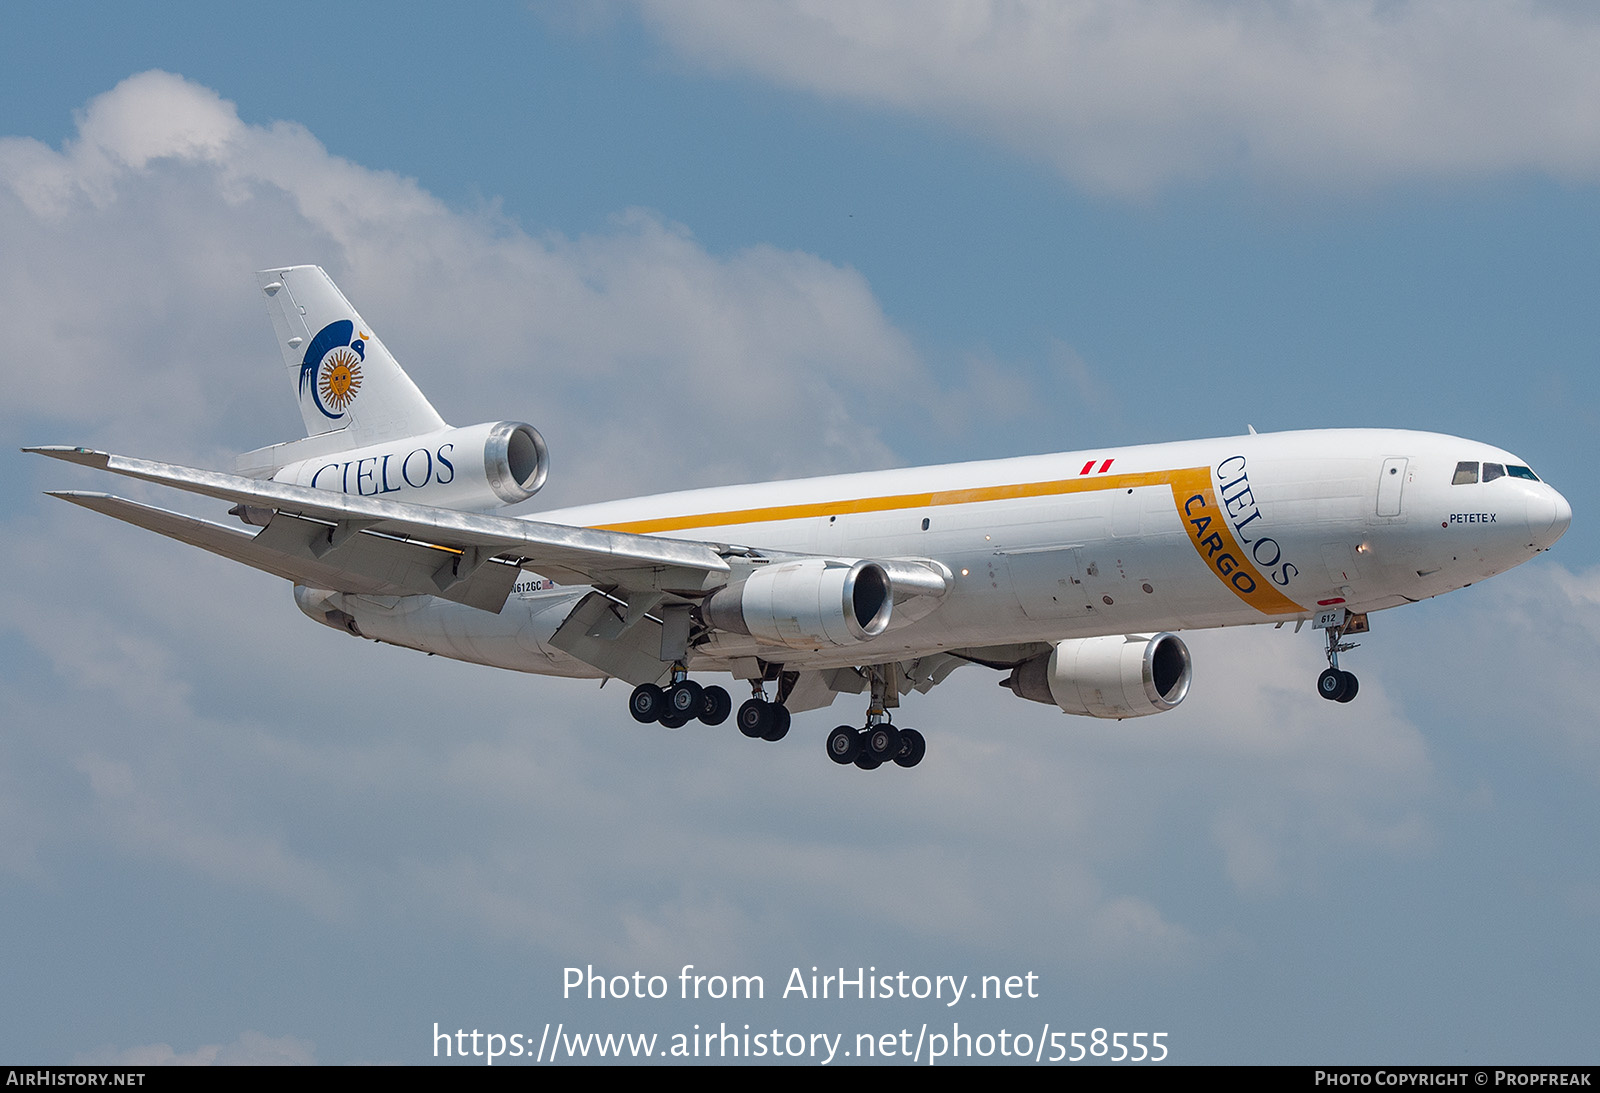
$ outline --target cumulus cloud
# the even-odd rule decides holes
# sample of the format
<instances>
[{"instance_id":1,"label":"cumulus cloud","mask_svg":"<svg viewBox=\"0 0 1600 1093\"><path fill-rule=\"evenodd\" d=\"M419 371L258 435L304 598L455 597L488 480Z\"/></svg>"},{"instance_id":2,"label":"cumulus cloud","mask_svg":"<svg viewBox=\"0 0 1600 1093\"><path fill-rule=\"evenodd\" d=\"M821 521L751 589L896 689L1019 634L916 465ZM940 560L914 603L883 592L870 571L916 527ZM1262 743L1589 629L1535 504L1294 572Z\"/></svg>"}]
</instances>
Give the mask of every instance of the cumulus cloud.
<instances>
[{"instance_id":1,"label":"cumulus cloud","mask_svg":"<svg viewBox=\"0 0 1600 1093\"><path fill-rule=\"evenodd\" d=\"M787 87L934 119L1010 145L1092 190L1130 197L1176 181L1238 176L1331 188L1441 175L1472 176L1530 170L1588 182L1600 177L1600 19L1582 6L1521 0L1463 5L1440 0L1311 0L1287 5L1254 0L1035 3L1024 0L944 0L865 4L852 0L799 0L754 6L731 0L637 0L646 22L683 57L714 70L745 72Z\"/></svg>"},{"instance_id":2,"label":"cumulus cloud","mask_svg":"<svg viewBox=\"0 0 1600 1093\"><path fill-rule=\"evenodd\" d=\"M1544 751L1594 784L1600 784L1600 719L1586 682L1600 656L1600 567L1573 569L1551 559L1541 559L1481 587L1474 598L1451 603L1450 636L1428 643L1426 668L1417 682L1435 702L1459 708L1458 723L1486 739L1513 739Z\"/></svg>"},{"instance_id":3,"label":"cumulus cloud","mask_svg":"<svg viewBox=\"0 0 1600 1093\"><path fill-rule=\"evenodd\" d=\"M606 232L580 238L532 235L489 210L453 211L408 179L341 160L295 124L247 125L217 93L164 72L146 72L94 99L80 115L77 133L60 151L21 137L0 139L0 287L19 322L4 364L7 421L50 419L85 426L99 443L159 445L158 454L225 460L228 452L297 436L293 408L250 272L276 263L313 262L326 266L449 419L464 424L499 415L532 419L553 443L555 468L550 495L586 497L652 488L883 465L893 457L857 392L863 373L913 390L920 366L905 336L888 322L861 275L812 255L757 245L722 256L710 253L685 229L640 210L623 211Z\"/></svg>"}]
</instances>

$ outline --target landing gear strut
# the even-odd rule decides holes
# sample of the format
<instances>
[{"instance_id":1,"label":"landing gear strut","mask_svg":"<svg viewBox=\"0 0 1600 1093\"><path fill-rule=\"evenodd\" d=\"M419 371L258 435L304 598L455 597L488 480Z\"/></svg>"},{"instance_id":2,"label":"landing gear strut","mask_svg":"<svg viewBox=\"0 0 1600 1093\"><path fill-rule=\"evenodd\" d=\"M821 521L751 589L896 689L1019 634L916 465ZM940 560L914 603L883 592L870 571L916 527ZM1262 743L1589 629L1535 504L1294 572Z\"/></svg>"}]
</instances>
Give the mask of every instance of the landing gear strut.
<instances>
[{"instance_id":1,"label":"landing gear strut","mask_svg":"<svg viewBox=\"0 0 1600 1093\"><path fill-rule=\"evenodd\" d=\"M1343 622L1325 628L1327 644L1326 655L1330 666L1318 676L1318 693L1325 699L1345 703L1355 699L1359 689L1358 679L1351 673L1341 670L1338 665L1338 654L1356 648L1359 643L1345 643L1340 640L1349 631L1353 629L1351 625L1354 620L1365 616L1347 616Z\"/></svg>"}]
</instances>

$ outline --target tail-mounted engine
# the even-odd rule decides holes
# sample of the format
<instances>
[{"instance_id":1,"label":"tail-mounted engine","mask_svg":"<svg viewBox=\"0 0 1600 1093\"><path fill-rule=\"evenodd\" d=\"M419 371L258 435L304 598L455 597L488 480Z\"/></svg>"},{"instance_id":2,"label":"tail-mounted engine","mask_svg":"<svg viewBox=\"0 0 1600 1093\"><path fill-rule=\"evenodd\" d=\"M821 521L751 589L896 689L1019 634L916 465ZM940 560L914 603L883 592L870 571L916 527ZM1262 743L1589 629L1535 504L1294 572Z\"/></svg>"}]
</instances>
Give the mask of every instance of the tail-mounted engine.
<instances>
[{"instance_id":1,"label":"tail-mounted engine","mask_svg":"<svg viewBox=\"0 0 1600 1093\"><path fill-rule=\"evenodd\" d=\"M751 636L763 644L798 649L854 645L879 636L889 625L893 602L890 578L883 567L873 562L810 558L766 565L709 596L702 606L702 618L713 628Z\"/></svg>"},{"instance_id":2,"label":"tail-mounted engine","mask_svg":"<svg viewBox=\"0 0 1600 1093\"><path fill-rule=\"evenodd\" d=\"M1173 633L1110 636L1059 641L1051 651L1018 665L1010 677L1000 683L1022 698L1059 706L1065 713L1120 719L1157 713L1172 709L1185 698L1192 676L1190 655L1184 643Z\"/></svg>"},{"instance_id":3,"label":"tail-mounted engine","mask_svg":"<svg viewBox=\"0 0 1600 1093\"><path fill-rule=\"evenodd\" d=\"M530 425L518 422L498 422L443 430L288 464L273 474L273 480L359 496L376 497L467 511L487 511L521 502L533 496L543 485L548 472L548 450L543 437Z\"/></svg>"}]
</instances>

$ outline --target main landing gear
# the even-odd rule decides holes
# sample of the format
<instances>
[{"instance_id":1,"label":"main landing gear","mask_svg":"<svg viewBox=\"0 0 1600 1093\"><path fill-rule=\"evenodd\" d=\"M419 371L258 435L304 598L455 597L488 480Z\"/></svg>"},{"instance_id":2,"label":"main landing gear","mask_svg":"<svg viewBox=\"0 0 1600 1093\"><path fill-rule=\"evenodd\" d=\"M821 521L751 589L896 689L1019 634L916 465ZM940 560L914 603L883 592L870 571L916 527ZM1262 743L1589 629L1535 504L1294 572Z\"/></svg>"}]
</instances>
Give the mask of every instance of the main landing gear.
<instances>
[{"instance_id":1,"label":"main landing gear","mask_svg":"<svg viewBox=\"0 0 1600 1093\"><path fill-rule=\"evenodd\" d=\"M1324 699L1345 703L1355 699L1360 685L1355 675L1338 667L1338 654L1356 648L1359 643L1345 643L1340 640L1348 632L1365 632L1365 616L1347 616L1346 621L1325 628L1327 643L1326 655L1330 666L1318 676L1318 692ZM1358 617L1363 622L1358 630L1353 624Z\"/></svg>"},{"instance_id":2,"label":"main landing gear","mask_svg":"<svg viewBox=\"0 0 1600 1093\"><path fill-rule=\"evenodd\" d=\"M749 739L758 738L773 742L783 739L789 731L791 720L790 711L782 703L766 701L760 681L754 681L752 685L753 697L740 706L736 720L740 732Z\"/></svg>"},{"instance_id":3,"label":"main landing gear","mask_svg":"<svg viewBox=\"0 0 1600 1093\"><path fill-rule=\"evenodd\" d=\"M926 739L917 730L892 726L884 706L889 695L881 673L872 672L873 697L864 729L840 726L827 736L827 752L835 763L871 770L888 763L908 768L920 763L926 752ZM674 730L696 719L708 725L718 725L729 718L733 703L727 691L718 686L702 687L687 678L687 671L680 665L673 669L673 682L665 688L649 682L635 687L629 699L630 714L640 723L657 723ZM785 738L791 725L790 713L783 701L788 687L780 684L777 701L766 700L763 680L751 680L752 697L739 707L735 721L743 736L776 742Z\"/></svg>"},{"instance_id":4,"label":"main landing gear","mask_svg":"<svg viewBox=\"0 0 1600 1093\"><path fill-rule=\"evenodd\" d=\"M893 727L886 709L894 697L883 672L875 668L870 671L871 700L864 728L858 730L846 725L839 726L829 734L826 744L829 758L841 765L853 764L862 770L872 770L890 762L908 769L920 763L926 752L926 740L916 729Z\"/></svg>"},{"instance_id":5,"label":"main landing gear","mask_svg":"<svg viewBox=\"0 0 1600 1093\"><path fill-rule=\"evenodd\" d=\"M913 728L898 729L887 721L869 724L860 730L844 725L835 728L826 739L829 758L841 765L854 765L861 769L872 770L888 762L907 768L916 766L926 754L926 741L922 734Z\"/></svg>"},{"instance_id":6,"label":"main landing gear","mask_svg":"<svg viewBox=\"0 0 1600 1093\"><path fill-rule=\"evenodd\" d=\"M696 719L707 725L721 725L732 713L732 699L726 690L719 686L702 687L688 678L681 668L673 672L676 680L666 688L649 683L638 685L631 694L629 703L630 713L640 723L659 723L670 729L677 729ZM743 736L774 741L782 740L790 728L789 710L780 703L766 701L758 681L752 686L756 695L739 707L736 722Z\"/></svg>"},{"instance_id":7,"label":"main landing gear","mask_svg":"<svg viewBox=\"0 0 1600 1093\"><path fill-rule=\"evenodd\" d=\"M649 683L636 687L629 699L630 714L640 723L659 723L670 729L680 728L695 718L708 725L719 725L727 719L732 709L732 701L727 691L719 686L703 687L691 680L681 671L674 671L674 682L665 688Z\"/></svg>"}]
</instances>

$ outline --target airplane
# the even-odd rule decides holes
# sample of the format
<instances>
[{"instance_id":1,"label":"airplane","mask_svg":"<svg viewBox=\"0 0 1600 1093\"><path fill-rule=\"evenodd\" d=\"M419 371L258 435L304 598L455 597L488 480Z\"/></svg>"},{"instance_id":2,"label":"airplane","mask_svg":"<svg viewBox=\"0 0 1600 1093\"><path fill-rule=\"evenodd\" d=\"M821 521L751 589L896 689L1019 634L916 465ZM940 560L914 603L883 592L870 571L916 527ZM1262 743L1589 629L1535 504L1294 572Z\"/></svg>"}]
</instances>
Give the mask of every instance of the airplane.
<instances>
[{"instance_id":1,"label":"airplane","mask_svg":"<svg viewBox=\"0 0 1600 1093\"><path fill-rule=\"evenodd\" d=\"M1247 435L693 490L516 516L497 511L535 496L548 477L549 450L536 428L514 420L450 427L320 267L295 265L257 274L305 424L306 437L244 453L231 474L58 445L24 450L228 502L244 530L99 492L51 490L51 495L290 580L296 605L312 619L354 636L515 671L632 683L628 710L639 723L720 725L735 711L728 690L690 678L723 673L751 687L734 720L745 737L779 741L794 714L829 706L840 693L868 696L864 725L833 728L825 751L839 765L915 767L927 752L923 734L892 722L902 694L927 691L965 664L1007 673L1001 687L1067 713L1119 720L1172 710L1189 692L1194 664L1177 630L1292 621L1324 631L1327 665L1316 684L1324 700L1351 702L1360 684L1339 662L1374 612L1427 599L1500 573L1549 548L1571 524L1570 504L1515 454L1442 434L1382 429L1332 429Z\"/></svg>"}]
</instances>

